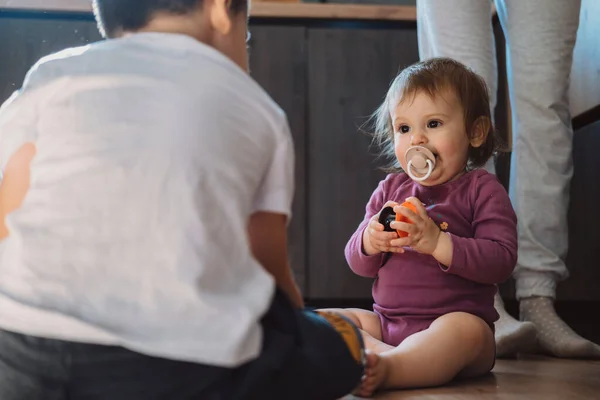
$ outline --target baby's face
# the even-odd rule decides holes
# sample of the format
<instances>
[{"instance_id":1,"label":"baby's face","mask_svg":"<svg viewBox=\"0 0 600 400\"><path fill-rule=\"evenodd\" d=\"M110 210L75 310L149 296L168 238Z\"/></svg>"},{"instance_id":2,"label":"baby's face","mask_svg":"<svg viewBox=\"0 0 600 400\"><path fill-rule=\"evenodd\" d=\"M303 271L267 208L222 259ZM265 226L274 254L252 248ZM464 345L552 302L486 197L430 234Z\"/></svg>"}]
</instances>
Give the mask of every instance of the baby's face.
<instances>
[{"instance_id":1,"label":"baby's face","mask_svg":"<svg viewBox=\"0 0 600 400\"><path fill-rule=\"evenodd\" d=\"M455 94L449 90L432 98L426 93L418 91L414 97L410 96L399 103L390 105L390 112L394 130L395 155L405 172L407 168L405 153L410 146L420 145L427 148L435 155L436 161L435 167L430 177L420 183L425 186L432 186L441 184L458 178L465 170L467 162L470 141L465 127L463 110Z\"/></svg>"}]
</instances>

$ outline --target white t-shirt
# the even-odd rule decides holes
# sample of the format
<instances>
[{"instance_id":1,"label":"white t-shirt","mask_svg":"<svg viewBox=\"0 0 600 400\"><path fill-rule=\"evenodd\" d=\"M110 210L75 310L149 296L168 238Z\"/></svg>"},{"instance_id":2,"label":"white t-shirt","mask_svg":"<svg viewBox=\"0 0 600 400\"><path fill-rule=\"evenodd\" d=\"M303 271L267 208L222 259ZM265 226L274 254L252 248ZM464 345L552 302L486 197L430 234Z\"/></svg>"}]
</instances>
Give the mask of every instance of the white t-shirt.
<instances>
[{"instance_id":1,"label":"white t-shirt","mask_svg":"<svg viewBox=\"0 0 600 400\"><path fill-rule=\"evenodd\" d=\"M45 58L30 70L23 87L0 110L0 165L3 170L14 151L29 140L38 148L32 164L31 187L20 209L6 217L10 236L0 243L0 328L36 336L91 343L119 345L153 356L224 366L235 366L259 355L262 336L259 320L269 307L274 291L274 280L251 255L247 235L247 220L254 211L267 211L290 215L293 192L293 146L286 115L245 72L218 51L184 35L143 33L64 51Z\"/></svg>"}]
</instances>

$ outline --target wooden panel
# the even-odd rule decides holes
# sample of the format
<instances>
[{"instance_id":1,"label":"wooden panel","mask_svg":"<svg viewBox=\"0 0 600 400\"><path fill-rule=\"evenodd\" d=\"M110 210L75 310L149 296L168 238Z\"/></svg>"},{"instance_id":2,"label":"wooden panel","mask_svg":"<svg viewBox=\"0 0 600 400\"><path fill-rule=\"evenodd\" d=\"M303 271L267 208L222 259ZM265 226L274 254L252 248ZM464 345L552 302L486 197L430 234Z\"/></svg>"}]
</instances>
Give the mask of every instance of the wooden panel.
<instances>
[{"instance_id":1,"label":"wooden panel","mask_svg":"<svg viewBox=\"0 0 600 400\"><path fill-rule=\"evenodd\" d=\"M597 153L600 147L600 121L575 132L573 156L574 160L574 176L571 184L569 214L569 250L567 260L567 266L571 277L558 285L557 298L562 301L570 300L600 301L600 292L597 287L600 282L600 269L597 264L600 257L600 160Z\"/></svg>"},{"instance_id":2,"label":"wooden panel","mask_svg":"<svg viewBox=\"0 0 600 400\"><path fill-rule=\"evenodd\" d=\"M494 114L495 129L502 142L505 152L501 153L496 161L496 174L506 189L507 191L509 186L510 164L511 149L512 141L511 136L512 136L509 94L507 78L506 61L506 43L502 28L498 20L494 18L494 25L493 29L495 41L497 63L498 67L497 102Z\"/></svg>"},{"instance_id":3,"label":"wooden panel","mask_svg":"<svg viewBox=\"0 0 600 400\"><path fill-rule=\"evenodd\" d=\"M94 22L87 20L48 18L44 19L24 18L8 18L0 15L0 44L0 101L4 102L13 92L21 87L25 75L32 65L42 57L63 49L67 47L84 45L97 40L101 38Z\"/></svg>"},{"instance_id":4,"label":"wooden panel","mask_svg":"<svg viewBox=\"0 0 600 400\"><path fill-rule=\"evenodd\" d=\"M253 4L251 10L251 16L258 17L310 18L319 19L344 19L377 20L416 21L416 6L388 5L371 5L349 4L297 3L299 4L286 4L271 2L262 2Z\"/></svg>"},{"instance_id":5,"label":"wooden panel","mask_svg":"<svg viewBox=\"0 0 600 400\"><path fill-rule=\"evenodd\" d=\"M306 155L306 131L305 127L306 113L306 31L305 27L260 26L251 26L250 58L251 74L286 112L293 135L296 154L296 189L293 207L293 216L290 228L290 258L294 272L302 291L306 293L306 187L305 183Z\"/></svg>"},{"instance_id":6,"label":"wooden panel","mask_svg":"<svg viewBox=\"0 0 600 400\"><path fill-rule=\"evenodd\" d=\"M348 267L344 255L344 246L364 216L366 203L384 174L377 170L374 160L375 149L370 147L370 138L357 132L367 116L373 112L384 98L389 84L400 69L418 60L416 30L412 29L382 30L350 29L309 29L309 142L308 174L309 196L309 293L311 298L370 298L372 280L355 276Z\"/></svg>"},{"instance_id":7,"label":"wooden panel","mask_svg":"<svg viewBox=\"0 0 600 400\"><path fill-rule=\"evenodd\" d=\"M506 43L502 28L498 18L493 18L496 49L496 54L498 69L498 82L497 105L494 113L495 123L495 128L503 143L506 151L500 152L496 161L496 174L507 191L509 187L511 155L511 148L512 140L510 103L509 99L506 64ZM500 293L505 298L515 298L515 283L512 278L499 286Z\"/></svg>"},{"instance_id":8,"label":"wooden panel","mask_svg":"<svg viewBox=\"0 0 600 400\"><path fill-rule=\"evenodd\" d=\"M349 4L314 4L302 2L278 2L262 1L252 4L250 13L252 17L299 18L338 19L381 20L416 21L416 7L412 5L371 5ZM92 11L90 0L0 0L0 10L30 10L68 12L83 12L88 13Z\"/></svg>"}]
</instances>

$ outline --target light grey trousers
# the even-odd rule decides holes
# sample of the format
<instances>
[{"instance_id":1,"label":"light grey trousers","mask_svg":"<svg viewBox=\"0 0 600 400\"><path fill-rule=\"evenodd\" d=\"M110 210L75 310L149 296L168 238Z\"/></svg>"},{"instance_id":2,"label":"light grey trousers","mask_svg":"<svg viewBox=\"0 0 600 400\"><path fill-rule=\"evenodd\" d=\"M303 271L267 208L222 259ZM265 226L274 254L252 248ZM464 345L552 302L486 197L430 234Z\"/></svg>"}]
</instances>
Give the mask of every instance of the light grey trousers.
<instances>
[{"instance_id":1,"label":"light grey trousers","mask_svg":"<svg viewBox=\"0 0 600 400\"><path fill-rule=\"evenodd\" d=\"M569 200L569 186L572 173L572 131L568 100L568 91L573 53L579 21L581 0L496 0L497 11L507 42L508 80L512 113L512 148L510 196L518 218L519 249L517 266L513 275L516 281L518 299L533 296L555 297L556 284L569 276L564 261L568 247L567 212ZM496 106L497 78L497 64L491 20L491 0L417 0L417 18L420 59L443 56L457 59L472 68L484 78L490 89L492 108Z\"/></svg>"}]
</instances>

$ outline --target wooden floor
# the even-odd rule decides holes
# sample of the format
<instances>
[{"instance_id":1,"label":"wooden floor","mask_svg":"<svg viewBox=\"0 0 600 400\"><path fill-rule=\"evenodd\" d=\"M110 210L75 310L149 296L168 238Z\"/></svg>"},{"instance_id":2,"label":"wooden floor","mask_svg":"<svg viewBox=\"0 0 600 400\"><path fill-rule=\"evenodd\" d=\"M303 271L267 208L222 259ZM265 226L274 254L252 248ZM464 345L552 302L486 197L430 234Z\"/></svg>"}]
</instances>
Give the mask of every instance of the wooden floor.
<instances>
[{"instance_id":1,"label":"wooden floor","mask_svg":"<svg viewBox=\"0 0 600 400\"><path fill-rule=\"evenodd\" d=\"M516 360L498 360L493 372L487 376L479 379L456 383L448 386L434 389L402 391L382 393L377 396L376 400L435 400L474 399L483 400L493 399L500 400L516 400L520 399L533 400L571 400L600 399L600 362L592 361L579 361L537 357L533 356ZM342 400L358 400L358 397L348 396Z\"/></svg>"}]
</instances>

